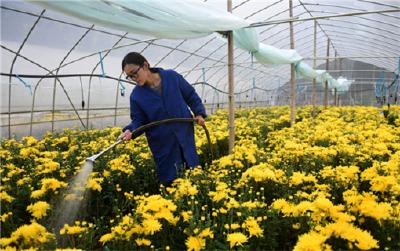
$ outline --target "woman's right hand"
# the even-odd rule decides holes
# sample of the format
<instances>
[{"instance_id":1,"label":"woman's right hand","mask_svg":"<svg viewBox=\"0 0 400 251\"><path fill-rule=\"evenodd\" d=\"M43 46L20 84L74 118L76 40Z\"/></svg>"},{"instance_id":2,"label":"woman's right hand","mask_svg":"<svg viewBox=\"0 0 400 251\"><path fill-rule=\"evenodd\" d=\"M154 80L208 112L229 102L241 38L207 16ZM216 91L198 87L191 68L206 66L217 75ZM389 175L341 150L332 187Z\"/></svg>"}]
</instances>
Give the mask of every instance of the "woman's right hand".
<instances>
[{"instance_id":1,"label":"woman's right hand","mask_svg":"<svg viewBox=\"0 0 400 251\"><path fill-rule=\"evenodd\" d=\"M122 140L126 141L131 139L132 137L132 132L129 130L125 130L122 135L121 138Z\"/></svg>"}]
</instances>

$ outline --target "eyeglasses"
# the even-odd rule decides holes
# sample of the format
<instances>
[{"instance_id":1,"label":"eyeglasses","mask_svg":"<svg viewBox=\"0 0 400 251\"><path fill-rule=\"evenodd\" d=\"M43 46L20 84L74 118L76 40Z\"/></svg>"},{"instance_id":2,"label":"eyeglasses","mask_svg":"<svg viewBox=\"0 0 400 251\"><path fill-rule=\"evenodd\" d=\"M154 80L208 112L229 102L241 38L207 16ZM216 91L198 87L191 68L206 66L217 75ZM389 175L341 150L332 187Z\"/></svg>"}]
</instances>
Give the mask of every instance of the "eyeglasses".
<instances>
[{"instance_id":1,"label":"eyeglasses","mask_svg":"<svg viewBox=\"0 0 400 251\"><path fill-rule=\"evenodd\" d=\"M138 77L138 73L142 67L141 65L136 71L132 72L130 73L132 74L126 75L126 79L129 80L134 80Z\"/></svg>"}]
</instances>

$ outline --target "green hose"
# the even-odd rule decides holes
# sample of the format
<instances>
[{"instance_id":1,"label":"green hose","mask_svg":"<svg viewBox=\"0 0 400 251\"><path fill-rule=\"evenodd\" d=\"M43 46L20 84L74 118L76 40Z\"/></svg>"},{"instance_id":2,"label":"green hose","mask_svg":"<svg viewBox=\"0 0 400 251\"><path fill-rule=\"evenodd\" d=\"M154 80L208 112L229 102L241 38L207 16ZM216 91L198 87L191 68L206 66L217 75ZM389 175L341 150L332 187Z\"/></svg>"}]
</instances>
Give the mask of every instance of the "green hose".
<instances>
[{"instance_id":1,"label":"green hose","mask_svg":"<svg viewBox=\"0 0 400 251\"><path fill-rule=\"evenodd\" d=\"M163 124L169 123L173 123L182 122L188 123L196 122L196 119L192 118L174 118L172 119L168 119L152 122L145 125L139 127L133 131L132 130L132 135L136 135L140 132L152 127ZM86 160L93 162L99 157L107 151L123 141L121 137L119 139L110 146L104 150L97 154L90 157L86 158ZM205 132L207 139L210 152L210 160L208 163L210 166L213 159L213 155L210 137L209 132L205 125L203 126L202 126Z\"/></svg>"}]
</instances>

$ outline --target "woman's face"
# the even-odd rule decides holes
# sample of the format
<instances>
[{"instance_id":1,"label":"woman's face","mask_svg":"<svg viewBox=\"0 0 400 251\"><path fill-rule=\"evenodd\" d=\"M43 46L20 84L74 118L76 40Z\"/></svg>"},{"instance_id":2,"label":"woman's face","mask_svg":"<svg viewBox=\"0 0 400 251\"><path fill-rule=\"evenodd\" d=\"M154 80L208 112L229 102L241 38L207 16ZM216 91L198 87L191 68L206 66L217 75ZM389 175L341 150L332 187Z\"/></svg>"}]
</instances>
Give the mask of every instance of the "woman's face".
<instances>
[{"instance_id":1,"label":"woman's face","mask_svg":"<svg viewBox=\"0 0 400 251\"><path fill-rule=\"evenodd\" d=\"M135 81L139 86L143 86L145 84L147 75L145 71L145 69L146 63L142 66L141 66L134 64L129 64L125 65L124 70L127 79L130 80Z\"/></svg>"}]
</instances>

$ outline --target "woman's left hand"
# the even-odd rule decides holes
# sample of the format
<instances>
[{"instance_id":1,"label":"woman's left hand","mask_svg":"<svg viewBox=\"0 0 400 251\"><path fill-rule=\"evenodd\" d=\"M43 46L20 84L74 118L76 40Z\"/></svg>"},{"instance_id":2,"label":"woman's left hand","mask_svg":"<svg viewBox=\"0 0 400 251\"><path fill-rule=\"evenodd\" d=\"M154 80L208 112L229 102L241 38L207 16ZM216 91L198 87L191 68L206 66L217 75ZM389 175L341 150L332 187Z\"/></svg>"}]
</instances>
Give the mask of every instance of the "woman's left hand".
<instances>
[{"instance_id":1,"label":"woman's left hand","mask_svg":"<svg viewBox=\"0 0 400 251\"><path fill-rule=\"evenodd\" d=\"M199 115L195 117L197 124L203 126L205 125L205 119L200 115Z\"/></svg>"}]
</instances>

